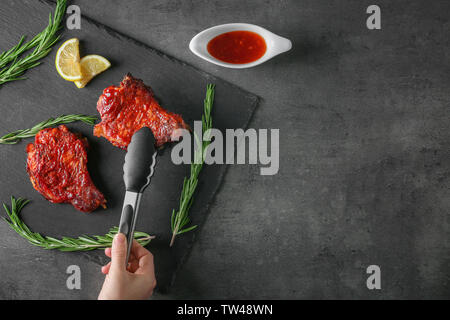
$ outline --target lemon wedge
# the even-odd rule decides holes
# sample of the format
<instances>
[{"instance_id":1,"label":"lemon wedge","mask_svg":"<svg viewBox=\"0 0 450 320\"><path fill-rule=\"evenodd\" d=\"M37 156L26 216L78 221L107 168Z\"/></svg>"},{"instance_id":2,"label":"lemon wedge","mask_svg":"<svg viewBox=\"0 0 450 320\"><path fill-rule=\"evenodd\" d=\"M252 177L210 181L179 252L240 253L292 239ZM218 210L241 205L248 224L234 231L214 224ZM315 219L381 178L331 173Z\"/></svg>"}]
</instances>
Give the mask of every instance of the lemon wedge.
<instances>
[{"instance_id":1,"label":"lemon wedge","mask_svg":"<svg viewBox=\"0 0 450 320\"><path fill-rule=\"evenodd\" d=\"M80 62L79 45L79 40L75 38L68 40L64 42L58 50L56 56L55 62L56 68L61 77L68 81L77 81L83 79L82 74Z\"/></svg>"},{"instance_id":2,"label":"lemon wedge","mask_svg":"<svg viewBox=\"0 0 450 320\"><path fill-rule=\"evenodd\" d=\"M75 81L75 85L79 88L83 88L93 78L97 75L108 69L111 65L109 61L105 58L101 56L97 55L88 55L83 57L80 62L83 79Z\"/></svg>"}]
</instances>

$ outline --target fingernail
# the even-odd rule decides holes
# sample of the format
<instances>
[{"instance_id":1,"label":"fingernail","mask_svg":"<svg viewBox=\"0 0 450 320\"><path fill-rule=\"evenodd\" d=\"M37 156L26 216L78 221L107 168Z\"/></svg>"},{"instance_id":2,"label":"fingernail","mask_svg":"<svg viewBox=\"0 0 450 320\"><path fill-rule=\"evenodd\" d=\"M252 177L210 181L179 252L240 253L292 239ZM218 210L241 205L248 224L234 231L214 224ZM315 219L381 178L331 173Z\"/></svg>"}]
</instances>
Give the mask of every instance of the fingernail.
<instances>
[{"instance_id":1,"label":"fingernail","mask_svg":"<svg viewBox=\"0 0 450 320\"><path fill-rule=\"evenodd\" d=\"M125 240L125 238L124 234L120 233L118 233L114 238L114 242L118 244L122 244Z\"/></svg>"}]
</instances>

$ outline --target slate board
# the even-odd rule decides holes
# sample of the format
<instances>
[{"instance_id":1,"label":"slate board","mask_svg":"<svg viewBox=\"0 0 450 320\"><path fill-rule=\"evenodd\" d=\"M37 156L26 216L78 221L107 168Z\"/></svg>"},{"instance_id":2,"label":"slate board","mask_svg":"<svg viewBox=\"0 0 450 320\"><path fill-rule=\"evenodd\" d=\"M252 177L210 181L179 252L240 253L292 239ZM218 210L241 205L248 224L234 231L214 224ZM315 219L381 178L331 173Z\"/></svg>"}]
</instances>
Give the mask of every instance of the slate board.
<instances>
[{"instance_id":1,"label":"slate board","mask_svg":"<svg viewBox=\"0 0 450 320\"><path fill-rule=\"evenodd\" d=\"M74 37L80 38L82 55L95 53L107 57L112 63L112 68L96 78L84 89L77 89L72 83L64 81L56 72L54 65L55 48L42 65L26 73L27 80L10 83L0 87L0 103L2 110L0 120L1 135L19 129L28 128L45 119L64 114L97 114L96 103L103 89L110 85L118 85L126 73L130 72L152 87L160 104L168 110L181 114L188 124L193 125L193 121L201 119L206 83L216 83L216 98L213 113L214 127L223 130L227 128L245 128L258 102L256 96L190 66L87 18L83 18L81 30L63 30L62 41ZM26 145L35 140L29 139L12 146L0 145L0 201L8 203L11 195L32 200L31 204L23 210L22 217L32 230L53 237L103 234L112 226L118 225L124 192L122 177L122 168L125 152L112 146L106 139L93 137L92 128L84 124L68 124L70 129L87 137L91 146L88 156L88 166L94 182L105 195L108 201L108 209L87 214L76 211L70 204L51 204L33 189L26 172ZM155 257L158 287L161 292L167 291L178 268L189 251L195 236L201 229L179 236L173 248L169 248L170 232L170 212L177 207L183 179L189 172L189 165L176 166L171 162L169 146L159 155L157 167L151 184L144 194L136 229L157 236L149 246ZM10 0L2 2L0 21L0 51L5 50L16 44L21 35L25 34L30 37L45 27L49 12L54 9L51 3L36 1L19 1ZM207 215L209 206L220 185L226 169L224 165L204 166L191 214L193 223L201 226ZM29 12L30 20L21 22L16 15L18 11ZM97 250L100 264L108 261ZM47 252L42 250L42 256L44 260ZM16 241L26 241L18 236Z\"/></svg>"}]
</instances>

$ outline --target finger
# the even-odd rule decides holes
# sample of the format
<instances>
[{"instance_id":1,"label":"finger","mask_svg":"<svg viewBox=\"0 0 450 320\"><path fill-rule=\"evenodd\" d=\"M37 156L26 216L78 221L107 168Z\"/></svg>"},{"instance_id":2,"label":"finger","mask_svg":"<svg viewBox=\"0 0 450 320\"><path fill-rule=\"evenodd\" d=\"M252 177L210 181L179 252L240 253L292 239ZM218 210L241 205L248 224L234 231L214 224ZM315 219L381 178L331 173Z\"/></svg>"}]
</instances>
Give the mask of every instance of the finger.
<instances>
[{"instance_id":1,"label":"finger","mask_svg":"<svg viewBox=\"0 0 450 320\"><path fill-rule=\"evenodd\" d=\"M131 250L129 256L129 261L131 261L136 260L137 262L137 259L133 252Z\"/></svg>"},{"instance_id":2,"label":"finger","mask_svg":"<svg viewBox=\"0 0 450 320\"><path fill-rule=\"evenodd\" d=\"M136 271L139 267L140 266L136 263L132 264L130 262L127 268L127 271L131 273L135 273Z\"/></svg>"},{"instance_id":3,"label":"finger","mask_svg":"<svg viewBox=\"0 0 450 320\"><path fill-rule=\"evenodd\" d=\"M140 260L142 257L151 253L141 245L135 240L133 240L133 242L131 250L131 254L132 254L137 258L135 259Z\"/></svg>"},{"instance_id":4,"label":"finger","mask_svg":"<svg viewBox=\"0 0 450 320\"><path fill-rule=\"evenodd\" d=\"M139 267L139 260L138 260L133 256L135 255L130 255L128 266L127 270L132 273L134 273Z\"/></svg>"},{"instance_id":5,"label":"finger","mask_svg":"<svg viewBox=\"0 0 450 320\"><path fill-rule=\"evenodd\" d=\"M137 269L135 273L138 274L143 274L151 276L153 278L155 278L154 267L154 260L153 256L149 251L147 255L142 256L139 260L139 268Z\"/></svg>"},{"instance_id":6,"label":"finger","mask_svg":"<svg viewBox=\"0 0 450 320\"><path fill-rule=\"evenodd\" d=\"M111 263L110 261L109 263L101 268L102 273L106 275L107 274L108 274L110 269Z\"/></svg>"},{"instance_id":7,"label":"finger","mask_svg":"<svg viewBox=\"0 0 450 320\"><path fill-rule=\"evenodd\" d=\"M113 272L121 272L126 271L126 267L127 245L127 241L124 234L123 233L119 233L114 237L113 241L111 255L111 266L110 270Z\"/></svg>"},{"instance_id":8,"label":"finger","mask_svg":"<svg viewBox=\"0 0 450 320\"><path fill-rule=\"evenodd\" d=\"M110 258L111 258L111 248L106 248L105 251L105 255Z\"/></svg>"}]
</instances>

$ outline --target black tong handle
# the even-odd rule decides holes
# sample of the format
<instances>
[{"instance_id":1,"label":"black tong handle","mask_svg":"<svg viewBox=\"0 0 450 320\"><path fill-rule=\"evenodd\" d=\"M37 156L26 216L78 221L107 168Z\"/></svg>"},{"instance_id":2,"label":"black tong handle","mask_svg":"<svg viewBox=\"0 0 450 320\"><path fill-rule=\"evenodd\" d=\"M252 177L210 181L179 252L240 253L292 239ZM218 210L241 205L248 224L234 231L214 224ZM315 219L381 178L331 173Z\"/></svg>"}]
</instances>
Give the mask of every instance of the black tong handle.
<instances>
[{"instance_id":1,"label":"black tong handle","mask_svg":"<svg viewBox=\"0 0 450 320\"><path fill-rule=\"evenodd\" d=\"M123 208L118 232L124 234L127 240L127 252L126 265L128 264L129 256L130 253L133 240L134 233L133 226L134 224L133 219L135 218L134 211L132 206L128 204Z\"/></svg>"}]
</instances>

